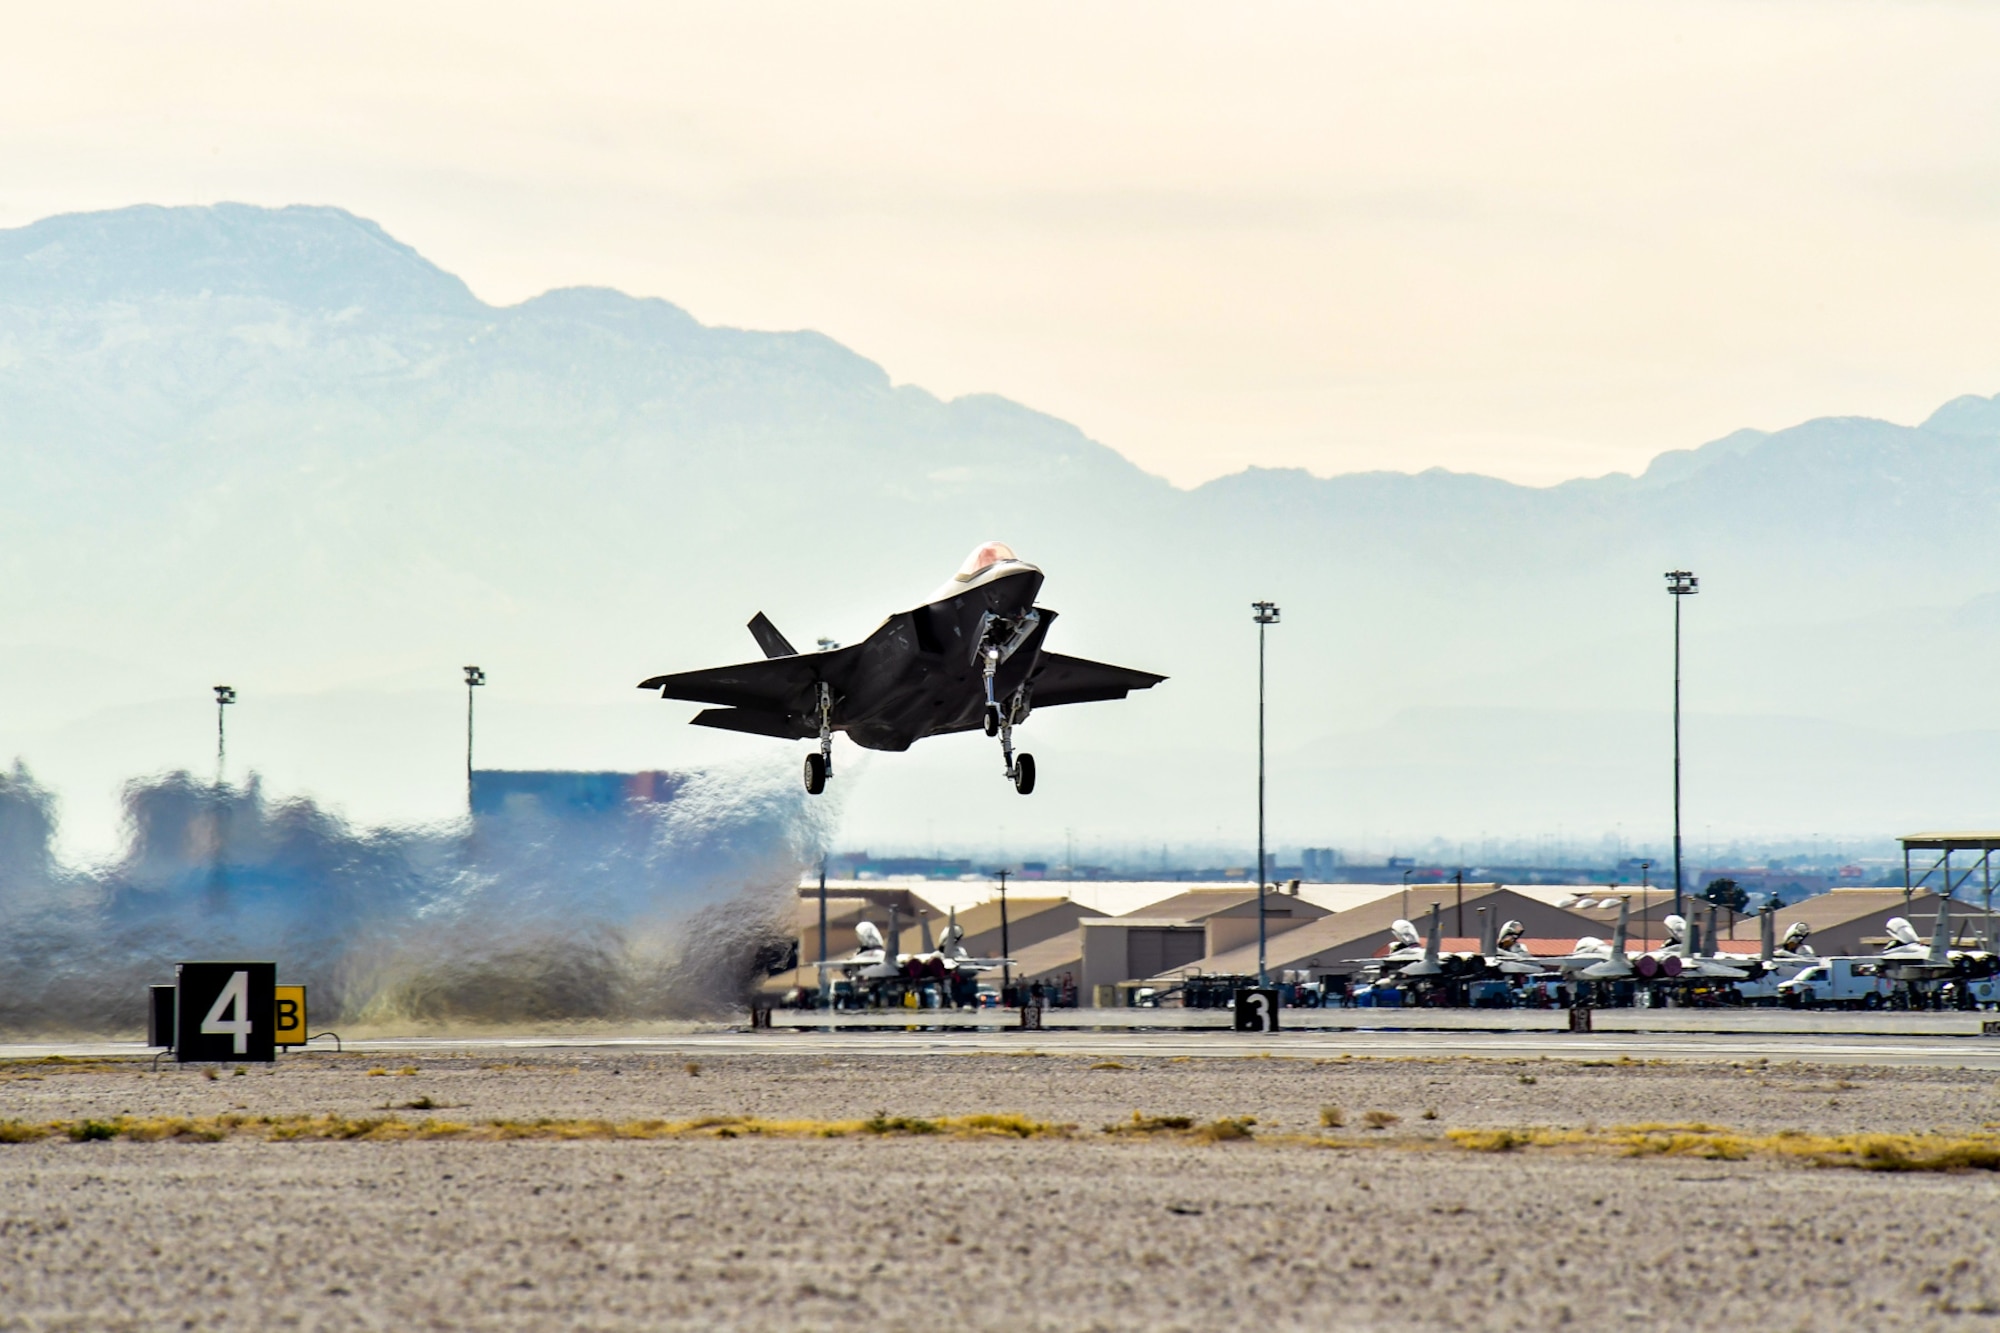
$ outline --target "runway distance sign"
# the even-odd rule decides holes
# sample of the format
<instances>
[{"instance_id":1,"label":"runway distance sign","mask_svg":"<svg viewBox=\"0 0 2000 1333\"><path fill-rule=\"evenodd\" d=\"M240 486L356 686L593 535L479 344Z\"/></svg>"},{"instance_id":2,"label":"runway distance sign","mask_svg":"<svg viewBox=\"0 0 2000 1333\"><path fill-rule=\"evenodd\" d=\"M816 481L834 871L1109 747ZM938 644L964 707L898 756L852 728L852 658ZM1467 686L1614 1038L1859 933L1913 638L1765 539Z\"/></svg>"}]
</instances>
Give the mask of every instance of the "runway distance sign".
<instances>
[{"instance_id":1,"label":"runway distance sign","mask_svg":"<svg viewBox=\"0 0 2000 1333\"><path fill-rule=\"evenodd\" d=\"M277 985L275 989L274 1010L275 1014L274 1043L280 1046L303 1046L307 1040L306 987L299 985Z\"/></svg>"},{"instance_id":2,"label":"runway distance sign","mask_svg":"<svg viewBox=\"0 0 2000 1333\"><path fill-rule=\"evenodd\" d=\"M275 1057L276 984L274 963L238 962L179 963L176 972L177 1000L176 1058L182 1062L272 1061Z\"/></svg>"},{"instance_id":3,"label":"runway distance sign","mask_svg":"<svg viewBox=\"0 0 2000 1333\"><path fill-rule=\"evenodd\" d=\"M1274 988L1242 988L1235 991L1234 1016L1234 1029L1240 1032L1275 1032L1279 1030L1279 994Z\"/></svg>"}]
</instances>

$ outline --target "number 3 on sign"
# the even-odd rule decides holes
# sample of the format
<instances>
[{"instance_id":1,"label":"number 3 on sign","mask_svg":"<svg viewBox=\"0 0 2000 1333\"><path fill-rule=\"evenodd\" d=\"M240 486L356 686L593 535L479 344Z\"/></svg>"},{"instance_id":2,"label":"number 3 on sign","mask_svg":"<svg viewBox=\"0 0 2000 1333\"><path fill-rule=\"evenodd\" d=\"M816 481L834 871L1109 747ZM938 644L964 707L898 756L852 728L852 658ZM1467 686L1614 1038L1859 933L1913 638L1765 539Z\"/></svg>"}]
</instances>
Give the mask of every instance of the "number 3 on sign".
<instances>
[{"instance_id":1,"label":"number 3 on sign","mask_svg":"<svg viewBox=\"0 0 2000 1333\"><path fill-rule=\"evenodd\" d=\"M1279 1029L1278 1006L1278 992L1269 988L1243 988L1235 992L1234 1030L1245 1032L1275 1032Z\"/></svg>"},{"instance_id":2,"label":"number 3 on sign","mask_svg":"<svg viewBox=\"0 0 2000 1333\"><path fill-rule=\"evenodd\" d=\"M200 1032L205 1035L232 1037L234 1054L245 1054L253 1026L250 1016L248 972L239 970L234 972L217 997L200 1027Z\"/></svg>"}]
</instances>

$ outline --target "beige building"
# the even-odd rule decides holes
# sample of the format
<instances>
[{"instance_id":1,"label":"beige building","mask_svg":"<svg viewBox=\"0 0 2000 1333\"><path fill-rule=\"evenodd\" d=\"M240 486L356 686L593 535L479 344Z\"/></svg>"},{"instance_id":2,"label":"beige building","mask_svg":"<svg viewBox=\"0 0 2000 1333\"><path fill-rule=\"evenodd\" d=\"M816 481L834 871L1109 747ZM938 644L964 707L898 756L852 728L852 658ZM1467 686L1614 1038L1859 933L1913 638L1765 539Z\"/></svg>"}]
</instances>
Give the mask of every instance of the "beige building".
<instances>
[{"instance_id":1,"label":"beige building","mask_svg":"<svg viewBox=\"0 0 2000 1333\"><path fill-rule=\"evenodd\" d=\"M1821 956L1860 955L1881 952L1891 941L1885 923L1892 917L1905 917L1927 942L1935 927L1940 898L1927 891L1914 892L1906 902L1902 888L1836 889L1777 912L1776 927L1780 936L1796 921L1813 927L1807 944ZM1949 910L1955 939L1966 943L1986 935L1987 919L1984 910L1973 904L1955 901ZM1753 922L1749 938L1757 939Z\"/></svg>"},{"instance_id":2,"label":"beige building","mask_svg":"<svg viewBox=\"0 0 2000 1333\"><path fill-rule=\"evenodd\" d=\"M1427 931L1431 904L1440 906L1442 950L1468 952L1480 949L1489 917L1495 929L1511 919L1523 923L1525 946L1538 953L1568 953L1581 935L1609 936L1602 922L1508 888L1491 884L1465 884L1461 896L1456 885L1412 887L1408 915L1420 932ZM1352 974L1362 963L1387 950L1393 938L1392 925L1404 912L1399 892L1349 909L1298 922L1295 929L1267 932L1266 961L1269 976L1292 970L1318 976ZM1228 947L1175 963L1146 975L1151 985L1173 985L1190 975L1254 975L1257 971L1254 896L1246 901L1251 928L1247 938L1234 934Z\"/></svg>"},{"instance_id":3,"label":"beige building","mask_svg":"<svg viewBox=\"0 0 2000 1333\"><path fill-rule=\"evenodd\" d=\"M1079 923L1081 970L1079 992L1083 1003L1096 1003L1100 988L1177 971L1208 956L1234 949L1248 941L1253 952L1258 928L1255 890L1248 888L1194 889L1124 916L1085 919ZM1266 937L1274 937L1330 915L1326 909L1300 898L1280 893L1266 895Z\"/></svg>"}]
</instances>

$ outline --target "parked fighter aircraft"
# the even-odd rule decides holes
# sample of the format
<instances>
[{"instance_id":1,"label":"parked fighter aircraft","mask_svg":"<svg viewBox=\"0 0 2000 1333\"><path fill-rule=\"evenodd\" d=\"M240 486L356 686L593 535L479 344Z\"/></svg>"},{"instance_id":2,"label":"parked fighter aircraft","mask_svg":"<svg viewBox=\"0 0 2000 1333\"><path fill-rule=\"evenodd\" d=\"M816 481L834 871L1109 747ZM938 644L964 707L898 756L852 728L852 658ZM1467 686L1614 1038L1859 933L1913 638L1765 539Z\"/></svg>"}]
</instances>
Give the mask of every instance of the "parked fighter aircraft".
<instances>
[{"instance_id":1,"label":"parked fighter aircraft","mask_svg":"<svg viewBox=\"0 0 2000 1333\"><path fill-rule=\"evenodd\" d=\"M1118 699L1167 679L1160 675L1056 654L1042 646L1058 613L1034 605L1044 574L998 541L979 545L955 575L915 609L892 615L862 643L799 654L762 612L748 624L767 660L649 678L639 685L667 698L714 704L691 720L700 725L789 739L819 739L819 750L805 757L805 787L817 795L832 774L832 735L840 730L864 748L901 752L921 738L980 727L1000 740L1006 776L1024 796L1035 786L1034 756L1014 751L1012 731L1037 707Z\"/></svg>"},{"instance_id":2,"label":"parked fighter aircraft","mask_svg":"<svg viewBox=\"0 0 2000 1333\"><path fill-rule=\"evenodd\" d=\"M1884 963L1883 974L1897 981L1940 980L1961 975L1987 975L1993 970L1994 955L1984 949L1971 950L1953 947L1948 900L1940 899L1932 938L1927 946L1906 918L1892 917L1884 924L1894 941L1880 956Z\"/></svg>"},{"instance_id":3,"label":"parked fighter aircraft","mask_svg":"<svg viewBox=\"0 0 2000 1333\"><path fill-rule=\"evenodd\" d=\"M1432 903L1428 934L1421 937L1412 923L1400 918L1390 926L1398 946L1379 960L1378 973L1385 978L1392 976L1414 980L1429 977L1476 974L1490 968L1506 975L1531 975L1546 970L1545 965L1517 947L1524 928L1518 921L1509 921L1494 931L1489 928L1477 953L1441 951L1441 905Z\"/></svg>"},{"instance_id":4,"label":"parked fighter aircraft","mask_svg":"<svg viewBox=\"0 0 2000 1333\"><path fill-rule=\"evenodd\" d=\"M1445 970L1440 957L1441 931L1440 906L1434 902L1431 908L1428 934L1422 944L1418 944L1414 925L1400 918L1392 924L1392 932L1401 947L1391 952L1384 960L1386 972L1388 964L1401 958L1401 964L1394 973L1399 977L1415 979L1442 975ZM1414 951L1415 958L1408 956Z\"/></svg>"},{"instance_id":5,"label":"parked fighter aircraft","mask_svg":"<svg viewBox=\"0 0 2000 1333\"><path fill-rule=\"evenodd\" d=\"M949 993L966 989L977 974L1010 964L1012 959L971 957L963 947L964 930L956 921L955 908L936 948L909 955L898 950L899 935L892 907L890 934L886 941L880 928L865 920L856 925L857 949L850 957L815 962L823 991L829 973L836 973L864 987L879 989L892 982L920 985L928 980L943 983Z\"/></svg>"},{"instance_id":6,"label":"parked fighter aircraft","mask_svg":"<svg viewBox=\"0 0 2000 1333\"><path fill-rule=\"evenodd\" d=\"M1619 899L1619 913L1612 940L1608 943L1590 936L1580 938L1573 953L1569 956L1544 960L1548 967L1593 980L1610 980L1630 978L1635 971L1632 961L1626 954L1629 906L1628 900Z\"/></svg>"},{"instance_id":7,"label":"parked fighter aircraft","mask_svg":"<svg viewBox=\"0 0 2000 1333\"><path fill-rule=\"evenodd\" d=\"M1703 980L1738 981L1747 978L1747 971L1717 957L1713 951L1714 913L1711 909L1708 933L1710 948L1706 953L1702 948L1703 933L1700 927L1677 914L1668 914L1663 921L1668 937L1668 948L1641 956L1634 964L1639 977L1650 979L1659 978L1690 981Z\"/></svg>"}]
</instances>

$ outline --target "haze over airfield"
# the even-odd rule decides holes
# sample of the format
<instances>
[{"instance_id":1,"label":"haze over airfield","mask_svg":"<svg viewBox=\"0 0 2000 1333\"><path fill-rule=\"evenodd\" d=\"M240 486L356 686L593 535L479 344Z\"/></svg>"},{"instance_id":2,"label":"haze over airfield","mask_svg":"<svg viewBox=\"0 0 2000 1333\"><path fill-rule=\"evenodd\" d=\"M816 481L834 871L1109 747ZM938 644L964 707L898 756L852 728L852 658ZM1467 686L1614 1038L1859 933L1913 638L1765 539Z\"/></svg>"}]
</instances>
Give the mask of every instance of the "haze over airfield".
<instances>
[{"instance_id":1,"label":"haze over airfield","mask_svg":"<svg viewBox=\"0 0 2000 1333\"><path fill-rule=\"evenodd\" d=\"M1255 464L1332 473L1441 466L1535 483L1642 467L1654 454L1733 431L1848 413L1914 422L1954 394L2000 387L2000 252L1989 241L2000 206L2000 13L1979 5L1903 4L844 5L259 5L36 7L15 16L0 65L0 225L131 203L332 203L376 220L500 305L575 283L668 298L710 324L820 330L941 396L994 391L1062 417L1150 471L1186 486Z\"/></svg>"},{"instance_id":2,"label":"haze over airfield","mask_svg":"<svg viewBox=\"0 0 2000 1333\"><path fill-rule=\"evenodd\" d=\"M630 687L642 676L753 655L741 622L763 608L795 639L853 638L932 588L978 539L1002 537L1048 569L1057 648L1173 675L1143 701L1039 714L1025 735L1044 767L1037 797L1014 797L982 736L844 766L842 843L1032 848L1248 839L1253 705L1248 600L1274 597L1274 822L1283 844L1621 833L1657 847L1666 829L1667 567L1703 573L1690 642L1690 840L1990 821L2000 560L1986 530L2000 501L2000 407L1956 397L2000 388L2000 257L1987 240L2000 197L1993 17L1957 7L1031 8L570 9L273 10L230 6L34 15L0 57L1 159L0 350L1 746L60 787L71 842L107 844L119 778L210 763L212 681L238 684L231 766L370 820L448 817L462 801L459 662L487 665L481 763L522 768L797 763L775 742L700 733ZM334 208L55 213L225 201ZM1463 472L1537 483L1624 468L1636 474L1529 490Z\"/></svg>"}]
</instances>

